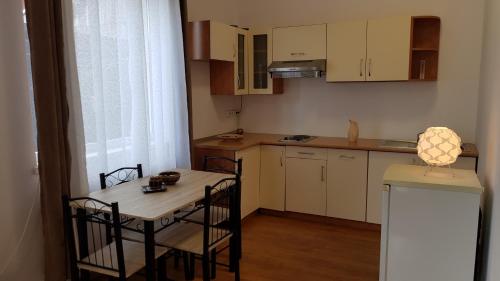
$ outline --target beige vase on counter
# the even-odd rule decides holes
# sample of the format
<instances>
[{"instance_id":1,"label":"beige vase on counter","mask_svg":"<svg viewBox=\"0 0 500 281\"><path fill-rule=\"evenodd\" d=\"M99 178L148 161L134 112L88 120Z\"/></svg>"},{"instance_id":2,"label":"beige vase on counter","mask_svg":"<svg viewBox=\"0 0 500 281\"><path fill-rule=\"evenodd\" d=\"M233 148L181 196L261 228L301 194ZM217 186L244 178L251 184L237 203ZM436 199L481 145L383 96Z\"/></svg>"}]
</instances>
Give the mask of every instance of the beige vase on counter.
<instances>
[{"instance_id":1,"label":"beige vase on counter","mask_svg":"<svg viewBox=\"0 0 500 281\"><path fill-rule=\"evenodd\" d=\"M358 141L359 135L359 127L357 122L352 120L349 120L350 125L349 123L348 136L348 141L351 143L355 143Z\"/></svg>"}]
</instances>

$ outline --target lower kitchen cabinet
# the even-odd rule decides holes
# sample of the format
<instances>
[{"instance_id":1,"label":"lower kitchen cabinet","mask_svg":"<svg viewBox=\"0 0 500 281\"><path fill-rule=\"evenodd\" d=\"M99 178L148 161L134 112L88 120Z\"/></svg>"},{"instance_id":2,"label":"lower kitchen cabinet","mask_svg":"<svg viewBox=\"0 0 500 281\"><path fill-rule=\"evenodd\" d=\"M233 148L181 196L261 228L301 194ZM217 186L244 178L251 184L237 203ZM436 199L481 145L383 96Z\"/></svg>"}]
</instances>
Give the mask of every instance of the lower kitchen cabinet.
<instances>
[{"instance_id":1,"label":"lower kitchen cabinet","mask_svg":"<svg viewBox=\"0 0 500 281\"><path fill-rule=\"evenodd\" d=\"M260 175L260 162L261 155L259 146L256 146L249 148L236 152L235 159L242 159L242 168L243 168L241 180L241 206L242 218L243 218L260 208L260 197L259 193Z\"/></svg>"},{"instance_id":2,"label":"lower kitchen cabinet","mask_svg":"<svg viewBox=\"0 0 500 281\"><path fill-rule=\"evenodd\" d=\"M293 158L286 158L286 211L289 211L317 215L326 215L326 179L327 181L326 169L327 161L319 159Z\"/></svg>"},{"instance_id":3,"label":"lower kitchen cabinet","mask_svg":"<svg viewBox=\"0 0 500 281\"><path fill-rule=\"evenodd\" d=\"M327 216L344 219L359 221L365 221L366 211L366 189L367 181L368 155L367 151L352 150L328 149L327 190Z\"/></svg>"},{"instance_id":4,"label":"lower kitchen cabinet","mask_svg":"<svg viewBox=\"0 0 500 281\"><path fill-rule=\"evenodd\" d=\"M260 207L266 209L281 211L285 211L285 146L262 145L261 148L260 181Z\"/></svg>"},{"instance_id":5,"label":"lower kitchen cabinet","mask_svg":"<svg viewBox=\"0 0 500 281\"><path fill-rule=\"evenodd\" d=\"M370 151L369 154L368 179L367 198L367 212L366 221L372 223L381 224L381 206L383 182L383 177L387 168L393 164L423 165L423 163L416 154L412 154L388 152L380 152ZM475 170L476 158L472 157L458 157L457 162L452 165L452 168L462 169Z\"/></svg>"}]
</instances>

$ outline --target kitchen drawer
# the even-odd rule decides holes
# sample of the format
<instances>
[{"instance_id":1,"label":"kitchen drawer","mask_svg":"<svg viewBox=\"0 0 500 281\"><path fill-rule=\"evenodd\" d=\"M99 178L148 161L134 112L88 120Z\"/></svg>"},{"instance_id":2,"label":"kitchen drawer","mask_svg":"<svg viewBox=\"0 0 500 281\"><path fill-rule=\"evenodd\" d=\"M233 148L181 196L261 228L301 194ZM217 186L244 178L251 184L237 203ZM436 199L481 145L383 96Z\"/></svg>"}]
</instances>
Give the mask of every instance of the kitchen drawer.
<instances>
[{"instance_id":1,"label":"kitchen drawer","mask_svg":"<svg viewBox=\"0 0 500 281\"><path fill-rule=\"evenodd\" d=\"M293 146L287 146L286 149L286 157L289 158L297 158L310 159L327 160L328 156L328 151L327 149L319 148L305 147Z\"/></svg>"}]
</instances>

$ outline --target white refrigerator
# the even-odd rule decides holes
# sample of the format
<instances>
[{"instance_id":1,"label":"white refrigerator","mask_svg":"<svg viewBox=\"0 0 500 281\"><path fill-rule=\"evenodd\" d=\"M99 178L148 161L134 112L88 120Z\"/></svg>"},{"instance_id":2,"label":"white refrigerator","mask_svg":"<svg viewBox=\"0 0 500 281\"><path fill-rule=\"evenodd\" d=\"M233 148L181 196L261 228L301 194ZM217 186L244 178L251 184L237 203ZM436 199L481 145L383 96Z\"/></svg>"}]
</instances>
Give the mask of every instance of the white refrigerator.
<instances>
[{"instance_id":1,"label":"white refrigerator","mask_svg":"<svg viewBox=\"0 0 500 281\"><path fill-rule=\"evenodd\" d=\"M380 272L379 281L473 281L474 277L475 258L480 204L480 200L483 189L474 171L443 168L434 168L432 173L428 173L428 167L405 165L392 165L386 172L384 178L385 185L382 198L382 219Z\"/></svg>"}]
</instances>

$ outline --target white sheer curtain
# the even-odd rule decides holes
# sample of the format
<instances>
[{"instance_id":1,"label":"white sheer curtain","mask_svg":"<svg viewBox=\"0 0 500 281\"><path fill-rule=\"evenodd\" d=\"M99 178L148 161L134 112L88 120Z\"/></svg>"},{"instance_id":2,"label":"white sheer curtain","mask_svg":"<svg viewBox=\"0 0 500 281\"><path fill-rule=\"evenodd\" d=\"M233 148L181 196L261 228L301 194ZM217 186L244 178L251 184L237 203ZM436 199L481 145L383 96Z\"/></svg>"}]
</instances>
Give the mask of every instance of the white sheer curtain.
<instances>
[{"instance_id":1,"label":"white sheer curtain","mask_svg":"<svg viewBox=\"0 0 500 281\"><path fill-rule=\"evenodd\" d=\"M80 86L72 89L73 96L80 95L85 139L86 165L89 186L91 191L99 188L99 173L113 170L120 167L131 166L142 163L145 174L157 173L162 170L190 166L187 105L179 0L73 0L71 9L64 9L73 13L74 55L76 59L77 76L71 84Z\"/></svg>"}]
</instances>

